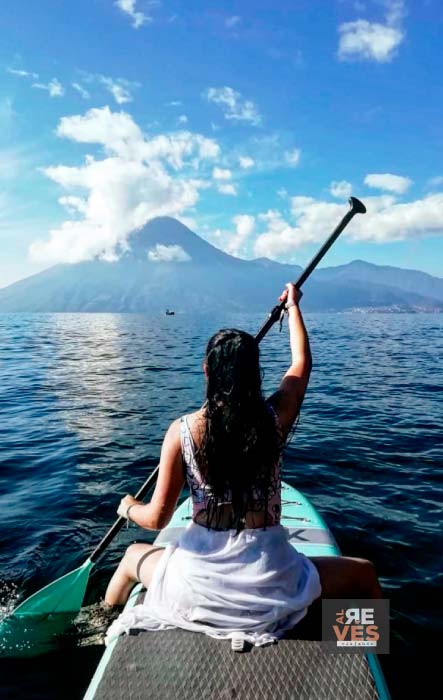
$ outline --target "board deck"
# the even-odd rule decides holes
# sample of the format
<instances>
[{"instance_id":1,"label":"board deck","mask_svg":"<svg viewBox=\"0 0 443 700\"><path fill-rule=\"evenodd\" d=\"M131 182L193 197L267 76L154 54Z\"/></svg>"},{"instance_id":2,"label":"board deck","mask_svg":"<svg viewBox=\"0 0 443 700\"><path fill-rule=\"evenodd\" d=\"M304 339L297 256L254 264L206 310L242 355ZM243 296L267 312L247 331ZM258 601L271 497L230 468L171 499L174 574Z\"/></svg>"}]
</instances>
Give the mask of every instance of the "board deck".
<instances>
[{"instance_id":1,"label":"board deck","mask_svg":"<svg viewBox=\"0 0 443 700\"><path fill-rule=\"evenodd\" d=\"M249 653L235 654L227 642L213 639L205 635L177 629L157 632L134 632L114 640L106 649L83 700L148 700L219 700L255 698L259 700L270 700L276 698L296 700L389 700L389 695L377 657L372 654L327 653L319 641L303 639L285 639L266 647L253 647ZM323 519L304 495L284 482L282 488L282 525L288 528L290 541L297 550L309 556L338 556L340 552L332 534ZM163 546L176 541L191 519L192 508L190 499L186 499L176 510L170 523L156 538L155 543ZM126 607L131 607L142 600L144 594L140 584L132 593Z\"/></svg>"}]
</instances>

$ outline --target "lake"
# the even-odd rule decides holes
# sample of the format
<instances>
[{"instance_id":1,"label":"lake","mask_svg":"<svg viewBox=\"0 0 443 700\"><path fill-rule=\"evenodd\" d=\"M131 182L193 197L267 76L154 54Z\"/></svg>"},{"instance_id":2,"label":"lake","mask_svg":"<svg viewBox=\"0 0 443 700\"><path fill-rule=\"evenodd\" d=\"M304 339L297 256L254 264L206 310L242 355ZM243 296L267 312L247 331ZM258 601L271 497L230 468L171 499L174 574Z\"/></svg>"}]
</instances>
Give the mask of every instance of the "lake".
<instances>
[{"instance_id":1,"label":"lake","mask_svg":"<svg viewBox=\"0 0 443 700\"><path fill-rule=\"evenodd\" d=\"M81 564L114 520L121 495L134 492L157 464L163 433L173 419L200 406L205 392L201 367L206 339L221 327L233 326L255 333L264 321L263 314L195 315L170 316L95 314L0 315L0 603L3 615L27 594ZM410 683L415 669L406 660L420 657L422 669L441 642L442 539L443 387L443 315L375 314L306 314L306 320L315 364L299 425L286 452L283 478L307 494L326 519L345 555L370 558L375 564L386 596L391 600L391 655L380 658L394 698ZM1 660L1 698L81 698L102 651L92 630L84 632L38 659ZM286 326L281 335L275 327L260 345L266 395L274 391L290 360ZM139 535L152 542L151 534L131 528L121 533L91 575L86 604L100 600L110 575L126 545Z\"/></svg>"}]
</instances>

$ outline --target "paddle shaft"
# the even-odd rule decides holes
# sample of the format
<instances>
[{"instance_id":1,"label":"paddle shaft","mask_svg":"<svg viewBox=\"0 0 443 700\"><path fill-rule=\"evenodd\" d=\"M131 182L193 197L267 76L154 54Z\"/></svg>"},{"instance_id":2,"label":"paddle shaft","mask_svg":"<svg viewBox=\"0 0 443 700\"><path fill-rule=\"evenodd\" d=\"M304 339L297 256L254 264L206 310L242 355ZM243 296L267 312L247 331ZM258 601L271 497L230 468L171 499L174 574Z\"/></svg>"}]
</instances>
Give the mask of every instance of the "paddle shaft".
<instances>
[{"instance_id":1,"label":"paddle shaft","mask_svg":"<svg viewBox=\"0 0 443 700\"><path fill-rule=\"evenodd\" d=\"M128 521L123 517L119 517L112 526L98 545L89 558L91 562L95 563L111 542L126 523ZM158 465L144 483L134 497L138 500L142 500L148 492L151 487L155 482L159 468Z\"/></svg>"},{"instance_id":2,"label":"paddle shaft","mask_svg":"<svg viewBox=\"0 0 443 700\"><path fill-rule=\"evenodd\" d=\"M303 284L356 213L365 213L366 207L357 199L352 196L349 200L351 208L324 244L305 269L295 283L296 289L300 289ZM91 562L96 562L127 521L124 517L119 517L90 556L89 558ZM260 342L270 329L279 319L286 302L284 300L272 310L267 320L258 333L255 338L257 342ZM158 465L142 486L135 496L136 500L142 500L152 486L156 479L159 468Z\"/></svg>"},{"instance_id":3,"label":"paddle shaft","mask_svg":"<svg viewBox=\"0 0 443 700\"><path fill-rule=\"evenodd\" d=\"M355 197L351 197L349 201L351 208L346 214L323 245L304 270L294 284L297 289L301 287L314 270L341 233L357 213L365 213L366 209L362 202ZM260 342L270 329L280 318L281 314L285 307L286 301L282 301L279 305L275 306L269 314L268 318L259 331L255 338L258 343Z\"/></svg>"}]
</instances>

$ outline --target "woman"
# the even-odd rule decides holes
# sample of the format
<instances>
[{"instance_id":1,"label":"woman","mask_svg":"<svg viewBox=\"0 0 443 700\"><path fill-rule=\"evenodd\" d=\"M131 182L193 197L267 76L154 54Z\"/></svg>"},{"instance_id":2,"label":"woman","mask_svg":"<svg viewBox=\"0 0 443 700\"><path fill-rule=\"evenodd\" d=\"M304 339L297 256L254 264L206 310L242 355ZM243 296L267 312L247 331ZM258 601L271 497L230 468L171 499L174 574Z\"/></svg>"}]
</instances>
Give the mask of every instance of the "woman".
<instances>
[{"instance_id":1,"label":"woman","mask_svg":"<svg viewBox=\"0 0 443 700\"><path fill-rule=\"evenodd\" d=\"M347 557L308 557L296 551L288 540L288 531L279 524L281 508L280 485L281 451L301 408L312 365L308 338L298 303L301 295L291 283L282 295L288 311L292 361L277 391L266 401L262 398L258 346L251 335L231 329L220 331L209 341L203 366L207 381L205 402L201 409L172 423L167 432L162 447L158 479L151 502L145 505L128 496L122 499L117 513L143 528L157 530L165 527L171 519L186 478L191 493L193 508L192 520L177 543L164 549L143 543L131 544L110 582L104 599L109 606L124 604L135 582L141 581L148 590L144 603L121 615L108 631L108 639L130 628L163 629L175 626L202 632L221 638L236 636L257 645L276 640L305 616L310 605L321 598L381 598L380 587L372 564L366 560Z\"/></svg>"}]
</instances>

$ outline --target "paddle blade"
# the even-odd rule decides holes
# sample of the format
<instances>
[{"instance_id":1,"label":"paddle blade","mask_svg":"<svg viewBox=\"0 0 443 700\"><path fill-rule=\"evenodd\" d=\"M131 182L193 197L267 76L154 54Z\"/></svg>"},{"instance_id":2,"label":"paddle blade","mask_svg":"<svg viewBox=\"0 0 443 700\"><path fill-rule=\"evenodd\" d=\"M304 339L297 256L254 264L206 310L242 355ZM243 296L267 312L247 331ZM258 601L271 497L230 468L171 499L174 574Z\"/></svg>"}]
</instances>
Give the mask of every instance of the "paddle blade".
<instances>
[{"instance_id":1,"label":"paddle blade","mask_svg":"<svg viewBox=\"0 0 443 700\"><path fill-rule=\"evenodd\" d=\"M0 624L0 655L9 655L36 654L46 650L52 639L64 631L81 608L93 562L88 559L83 565L46 586L32 595L24 601L7 617Z\"/></svg>"},{"instance_id":2,"label":"paddle blade","mask_svg":"<svg viewBox=\"0 0 443 700\"><path fill-rule=\"evenodd\" d=\"M92 567L93 563L88 559L83 565L49 584L32 595L20 604L12 613L13 616L34 615L47 615L55 613L65 613L78 612L81 607L89 578L89 574Z\"/></svg>"}]
</instances>

